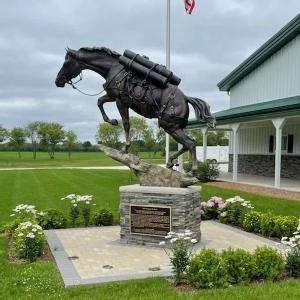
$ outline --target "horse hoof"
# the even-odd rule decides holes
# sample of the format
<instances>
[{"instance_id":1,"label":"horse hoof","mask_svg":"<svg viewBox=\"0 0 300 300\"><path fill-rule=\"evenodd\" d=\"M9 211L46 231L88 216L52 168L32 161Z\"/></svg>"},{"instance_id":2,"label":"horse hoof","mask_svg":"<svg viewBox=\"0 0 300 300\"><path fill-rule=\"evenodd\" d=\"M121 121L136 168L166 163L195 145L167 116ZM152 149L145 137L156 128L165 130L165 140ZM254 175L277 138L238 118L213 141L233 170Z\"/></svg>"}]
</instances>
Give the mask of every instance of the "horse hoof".
<instances>
[{"instance_id":1,"label":"horse hoof","mask_svg":"<svg viewBox=\"0 0 300 300\"><path fill-rule=\"evenodd\" d=\"M169 169L173 168L174 164L169 162L166 164L166 168L170 168Z\"/></svg>"},{"instance_id":2,"label":"horse hoof","mask_svg":"<svg viewBox=\"0 0 300 300\"><path fill-rule=\"evenodd\" d=\"M118 125L118 121L116 119L112 119L110 122L110 124L115 126Z\"/></svg>"}]
</instances>

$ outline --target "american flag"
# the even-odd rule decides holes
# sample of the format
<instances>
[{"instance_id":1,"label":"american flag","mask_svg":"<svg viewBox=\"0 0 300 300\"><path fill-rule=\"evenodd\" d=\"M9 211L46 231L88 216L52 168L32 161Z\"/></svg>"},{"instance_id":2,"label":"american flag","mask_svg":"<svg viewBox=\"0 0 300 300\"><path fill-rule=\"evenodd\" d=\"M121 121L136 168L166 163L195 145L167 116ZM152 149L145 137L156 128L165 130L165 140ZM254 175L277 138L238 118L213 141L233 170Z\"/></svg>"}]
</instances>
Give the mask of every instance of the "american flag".
<instances>
[{"instance_id":1,"label":"american flag","mask_svg":"<svg viewBox=\"0 0 300 300\"><path fill-rule=\"evenodd\" d=\"M186 11L188 14L191 14L195 6L195 0L184 0L184 3Z\"/></svg>"}]
</instances>

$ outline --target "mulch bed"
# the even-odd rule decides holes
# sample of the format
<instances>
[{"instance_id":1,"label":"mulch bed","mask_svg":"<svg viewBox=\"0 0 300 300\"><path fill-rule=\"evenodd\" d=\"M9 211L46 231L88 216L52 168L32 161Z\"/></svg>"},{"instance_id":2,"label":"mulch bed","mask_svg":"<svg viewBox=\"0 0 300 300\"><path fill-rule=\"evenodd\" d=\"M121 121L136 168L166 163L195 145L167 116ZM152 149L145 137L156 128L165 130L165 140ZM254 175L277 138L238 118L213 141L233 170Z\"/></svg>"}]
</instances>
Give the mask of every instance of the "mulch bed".
<instances>
[{"instance_id":1,"label":"mulch bed","mask_svg":"<svg viewBox=\"0 0 300 300\"><path fill-rule=\"evenodd\" d=\"M210 185L222 188L227 189L237 190L251 193L256 194L270 196L277 198L285 199L290 200L300 201L300 192L287 191L287 190L280 189L269 187L259 186L248 184L239 183L233 182L229 182L217 181L215 182L211 182L204 184L206 185Z\"/></svg>"},{"instance_id":2,"label":"mulch bed","mask_svg":"<svg viewBox=\"0 0 300 300\"><path fill-rule=\"evenodd\" d=\"M24 264L29 262L29 261L24 259L20 259L16 257L13 248L13 241L12 237L8 236L7 235L8 245L8 260L10 263L17 264ZM44 254L35 261L54 261L54 259L50 249L47 242L45 242Z\"/></svg>"}]
</instances>

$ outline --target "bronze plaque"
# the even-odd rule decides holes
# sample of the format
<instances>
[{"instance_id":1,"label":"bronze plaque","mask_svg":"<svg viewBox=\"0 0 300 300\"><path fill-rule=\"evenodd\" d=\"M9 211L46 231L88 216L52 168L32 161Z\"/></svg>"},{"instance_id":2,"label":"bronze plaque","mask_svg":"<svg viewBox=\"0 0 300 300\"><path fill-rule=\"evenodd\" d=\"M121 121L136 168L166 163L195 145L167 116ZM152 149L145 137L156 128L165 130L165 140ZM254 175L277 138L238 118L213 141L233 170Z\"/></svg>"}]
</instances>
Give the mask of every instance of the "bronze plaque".
<instances>
[{"instance_id":1,"label":"bronze plaque","mask_svg":"<svg viewBox=\"0 0 300 300\"><path fill-rule=\"evenodd\" d=\"M171 230L171 207L154 206L130 205L130 226L131 234L149 235L156 236L166 236Z\"/></svg>"}]
</instances>

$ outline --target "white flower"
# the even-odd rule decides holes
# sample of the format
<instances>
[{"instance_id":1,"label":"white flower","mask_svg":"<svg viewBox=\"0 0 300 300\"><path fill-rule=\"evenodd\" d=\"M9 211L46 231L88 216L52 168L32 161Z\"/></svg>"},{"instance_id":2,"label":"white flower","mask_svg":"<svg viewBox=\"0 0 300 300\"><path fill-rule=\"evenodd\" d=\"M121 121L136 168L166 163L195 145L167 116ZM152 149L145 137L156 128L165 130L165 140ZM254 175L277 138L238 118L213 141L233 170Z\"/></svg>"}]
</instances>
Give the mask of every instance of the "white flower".
<instances>
[{"instance_id":1,"label":"white flower","mask_svg":"<svg viewBox=\"0 0 300 300\"><path fill-rule=\"evenodd\" d=\"M183 238L184 236L184 234L183 233L179 233L177 234L178 238Z\"/></svg>"},{"instance_id":2,"label":"white flower","mask_svg":"<svg viewBox=\"0 0 300 300\"><path fill-rule=\"evenodd\" d=\"M197 243L197 240L195 239L191 239L191 241L193 244Z\"/></svg>"},{"instance_id":3,"label":"white flower","mask_svg":"<svg viewBox=\"0 0 300 300\"><path fill-rule=\"evenodd\" d=\"M22 232L17 235L20 237L24 236L24 235Z\"/></svg>"},{"instance_id":4,"label":"white flower","mask_svg":"<svg viewBox=\"0 0 300 300\"><path fill-rule=\"evenodd\" d=\"M174 243L179 239L177 238L172 238L170 241L170 243Z\"/></svg>"},{"instance_id":5,"label":"white flower","mask_svg":"<svg viewBox=\"0 0 300 300\"><path fill-rule=\"evenodd\" d=\"M90 204L90 202L88 201L86 201L86 204Z\"/></svg>"},{"instance_id":6,"label":"white flower","mask_svg":"<svg viewBox=\"0 0 300 300\"><path fill-rule=\"evenodd\" d=\"M32 232L36 232L38 230L36 228L32 228Z\"/></svg>"},{"instance_id":7,"label":"white flower","mask_svg":"<svg viewBox=\"0 0 300 300\"><path fill-rule=\"evenodd\" d=\"M77 204L73 204L74 207L77 207Z\"/></svg>"},{"instance_id":8,"label":"white flower","mask_svg":"<svg viewBox=\"0 0 300 300\"><path fill-rule=\"evenodd\" d=\"M165 245L165 243L166 242L162 241L158 244L161 246Z\"/></svg>"},{"instance_id":9,"label":"white flower","mask_svg":"<svg viewBox=\"0 0 300 300\"><path fill-rule=\"evenodd\" d=\"M165 239L171 239L173 237L171 235L167 235L166 237L165 235Z\"/></svg>"},{"instance_id":10,"label":"white flower","mask_svg":"<svg viewBox=\"0 0 300 300\"><path fill-rule=\"evenodd\" d=\"M220 216L225 217L226 217L227 213L228 212L222 212L220 215Z\"/></svg>"},{"instance_id":11,"label":"white flower","mask_svg":"<svg viewBox=\"0 0 300 300\"><path fill-rule=\"evenodd\" d=\"M32 233L28 233L26 236L26 237L31 238L35 238L35 235Z\"/></svg>"},{"instance_id":12,"label":"white flower","mask_svg":"<svg viewBox=\"0 0 300 300\"><path fill-rule=\"evenodd\" d=\"M184 237L184 240L191 240L191 238L189 237Z\"/></svg>"},{"instance_id":13,"label":"white flower","mask_svg":"<svg viewBox=\"0 0 300 300\"><path fill-rule=\"evenodd\" d=\"M14 214L9 215L12 217L16 215Z\"/></svg>"}]
</instances>

